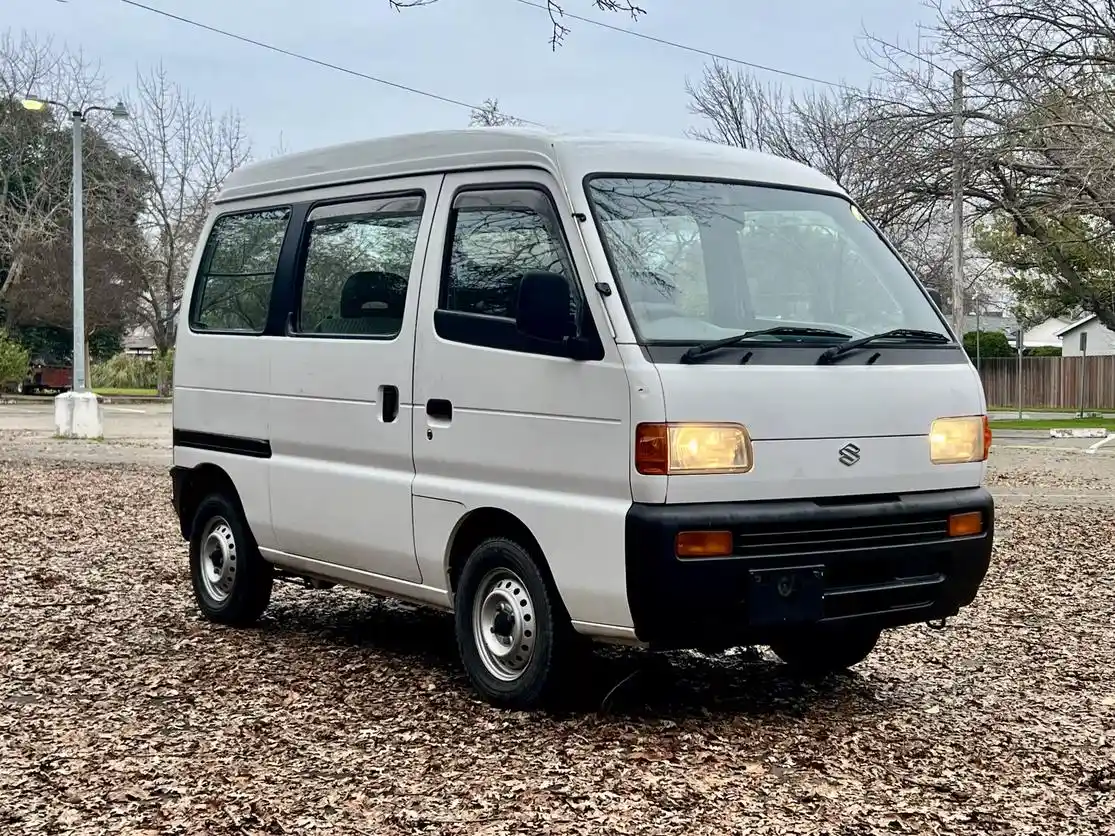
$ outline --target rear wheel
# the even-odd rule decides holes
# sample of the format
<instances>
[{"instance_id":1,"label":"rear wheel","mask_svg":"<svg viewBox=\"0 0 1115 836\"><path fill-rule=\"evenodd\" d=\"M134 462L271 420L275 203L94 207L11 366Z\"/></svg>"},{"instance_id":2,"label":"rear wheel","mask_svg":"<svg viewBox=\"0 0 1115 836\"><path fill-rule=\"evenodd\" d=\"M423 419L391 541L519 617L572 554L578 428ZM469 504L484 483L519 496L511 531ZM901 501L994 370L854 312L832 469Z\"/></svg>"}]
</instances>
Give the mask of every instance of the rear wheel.
<instances>
[{"instance_id":1,"label":"rear wheel","mask_svg":"<svg viewBox=\"0 0 1115 836\"><path fill-rule=\"evenodd\" d=\"M210 620L226 624L245 625L257 620L269 603L273 582L273 569L261 556L237 505L222 493L214 493L200 503L194 518L189 550L191 578L195 599L204 616Z\"/></svg>"},{"instance_id":2,"label":"rear wheel","mask_svg":"<svg viewBox=\"0 0 1115 836\"><path fill-rule=\"evenodd\" d=\"M562 605L529 551L521 544L506 538L492 537L478 544L466 561L456 593L456 634L462 662L472 685L484 699L497 707L527 709L551 702L565 687L579 643Z\"/></svg>"},{"instance_id":3,"label":"rear wheel","mask_svg":"<svg viewBox=\"0 0 1115 836\"><path fill-rule=\"evenodd\" d=\"M880 636L880 630L818 630L770 643L771 648L780 659L796 673L808 676L822 676L849 668L865 660L874 649Z\"/></svg>"}]
</instances>

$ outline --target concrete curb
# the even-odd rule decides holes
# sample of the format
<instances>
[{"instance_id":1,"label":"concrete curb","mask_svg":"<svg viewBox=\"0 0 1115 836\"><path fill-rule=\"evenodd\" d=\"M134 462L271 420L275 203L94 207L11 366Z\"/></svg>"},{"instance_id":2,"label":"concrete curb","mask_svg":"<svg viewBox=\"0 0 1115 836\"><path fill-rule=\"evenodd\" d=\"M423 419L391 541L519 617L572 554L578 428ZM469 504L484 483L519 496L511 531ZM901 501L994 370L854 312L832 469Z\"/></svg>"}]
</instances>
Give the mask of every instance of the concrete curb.
<instances>
[{"instance_id":1,"label":"concrete curb","mask_svg":"<svg viewBox=\"0 0 1115 836\"><path fill-rule=\"evenodd\" d=\"M1048 435L1053 438L1106 438L1109 432L1104 428L1051 428Z\"/></svg>"}]
</instances>

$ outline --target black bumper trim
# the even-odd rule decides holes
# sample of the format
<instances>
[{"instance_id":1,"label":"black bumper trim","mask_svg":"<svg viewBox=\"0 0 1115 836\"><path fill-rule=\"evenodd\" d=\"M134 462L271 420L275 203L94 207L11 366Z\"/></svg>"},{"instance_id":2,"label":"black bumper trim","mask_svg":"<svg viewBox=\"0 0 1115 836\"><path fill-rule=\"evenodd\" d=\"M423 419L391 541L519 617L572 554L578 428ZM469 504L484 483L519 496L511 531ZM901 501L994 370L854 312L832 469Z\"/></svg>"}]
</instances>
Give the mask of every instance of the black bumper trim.
<instances>
[{"instance_id":1,"label":"black bumper trim","mask_svg":"<svg viewBox=\"0 0 1115 836\"><path fill-rule=\"evenodd\" d=\"M765 643L785 633L838 624L883 629L949 617L973 601L990 565L994 526L994 502L983 487L885 496L675 505L634 504L628 511L626 526L626 570L628 599L638 639L660 647L723 647ZM754 570L790 570L819 565L824 574L822 615L819 621L770 625L767 613L749 613L748 592ZM675 536L680 530L731 530L737 552L731 557L682 561L675 556ZM982 535L949 538L947 534L947 516L964 511L982 511L985 522ZM902 536L855 538L856 530L878 532L890 530Z\"/></svg>"}]
</instances>

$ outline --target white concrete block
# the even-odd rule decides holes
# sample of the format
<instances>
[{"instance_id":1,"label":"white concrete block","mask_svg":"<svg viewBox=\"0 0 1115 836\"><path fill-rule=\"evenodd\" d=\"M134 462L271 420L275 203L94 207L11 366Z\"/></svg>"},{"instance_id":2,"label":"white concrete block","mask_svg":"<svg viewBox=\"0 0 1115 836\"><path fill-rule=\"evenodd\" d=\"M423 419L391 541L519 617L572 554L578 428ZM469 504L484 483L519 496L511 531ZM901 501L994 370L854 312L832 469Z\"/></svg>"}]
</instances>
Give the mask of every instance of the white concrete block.
<instances>
[{"instance_id":1,"label":"white concrete block","mask_svg":"<svg viewBox=\"0 0 1115 836\"><path fill-rule=\"evenodd\" d=\"M55 397L55 425L57 435L64 438L99 439L103 437L103 412L98 397L93 392L66 392Z\"/></svg>"},{"instance_id":2,"label":"white concrete block","mask_svg":"<svg viewBox=\"0 0 1115 836\"><path fill-rule=\"evenodd\" d=\"M1108 434L1107 430L1103 428L1050 428L1050 436L1054 438L1106 438Z\"/></svg>"}]
</instances>

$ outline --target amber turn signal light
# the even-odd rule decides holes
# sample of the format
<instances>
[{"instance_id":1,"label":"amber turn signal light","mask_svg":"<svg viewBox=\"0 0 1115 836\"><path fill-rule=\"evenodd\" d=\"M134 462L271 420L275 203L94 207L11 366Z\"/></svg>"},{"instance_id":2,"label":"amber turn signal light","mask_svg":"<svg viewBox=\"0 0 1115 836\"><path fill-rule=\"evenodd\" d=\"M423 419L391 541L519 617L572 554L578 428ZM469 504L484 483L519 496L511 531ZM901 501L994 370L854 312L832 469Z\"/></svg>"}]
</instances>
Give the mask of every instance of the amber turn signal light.
<instances>
[{"instance_id":1,"label":"amber turn signal light","mask_svg":"<svg viewBox=\"0 0 1115 836\"><path fill-rule=\"evenodd\" d=\"M675 544L676 555L680 558L702 558L731 556L733 549L733 539L731 531L682 531L677 534Z\"/></svg>"},{"instance_id":2,"label":"amber turn signal light","mask_svg":"<svg viewBox=\"0 0 1115 836\"><path fill-rule=\"evenodd\" d=\"M948 519L948 532L950 537L968 536L980 534L983 530L983 517L980 511L951 514Z\"/></svg>"}]
</instances>

